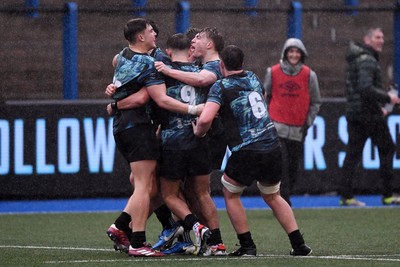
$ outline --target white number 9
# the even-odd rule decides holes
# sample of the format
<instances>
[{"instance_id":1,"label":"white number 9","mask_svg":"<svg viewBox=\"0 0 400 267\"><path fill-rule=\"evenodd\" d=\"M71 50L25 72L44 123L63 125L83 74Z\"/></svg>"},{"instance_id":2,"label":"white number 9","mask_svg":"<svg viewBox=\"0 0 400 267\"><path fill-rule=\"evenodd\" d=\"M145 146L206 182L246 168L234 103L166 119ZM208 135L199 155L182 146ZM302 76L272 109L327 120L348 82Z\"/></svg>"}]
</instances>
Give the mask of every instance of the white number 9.
<instances>
[{"instance_id":1,"label":"white number 9","mask_svg":"<svg viewBox=\"0 0 400 267\"><path fill-rule=\"evenodd\" d=\"M194 86L186 85L181 88L181 98L184 102L189 104L194 105L196 104L196 94Z\"/></svg>"}]
</instances>

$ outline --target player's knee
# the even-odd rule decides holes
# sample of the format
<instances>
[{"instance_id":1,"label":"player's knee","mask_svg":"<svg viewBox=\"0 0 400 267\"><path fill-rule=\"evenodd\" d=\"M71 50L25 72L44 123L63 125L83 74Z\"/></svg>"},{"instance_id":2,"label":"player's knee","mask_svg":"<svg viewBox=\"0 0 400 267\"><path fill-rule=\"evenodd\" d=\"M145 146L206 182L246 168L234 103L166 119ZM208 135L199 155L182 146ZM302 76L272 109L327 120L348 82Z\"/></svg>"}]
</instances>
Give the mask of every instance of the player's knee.
<instances>
[{"instance_id":1,"label":"player's knee","mask_svg":"<svg viewBox=\"0 0 400 267\"><path fill-rule=\"evenodd\" d=\"M161 195L161 197L164 202L167 206L173 205L176 200L176 199L173 195L165 193L166 192L162 192Z\"/></svg>"},{"instance_id":2,"label":"player's knee","mask_svg":"<svg viewBox=\"0 0 400 267\"><path fill-rule=\"evenodd\" d=\"M152 185L150 192L150 198L154 198L158 197L158 188L153 186Z\"/></svg>"},{"instance_id":3,"label":"player's knee","mask_svg":"<svg viewBox=\"0 0 400 267\"><path fill-rule=\"evenodd\" d=\"M132 172L131 171L129 178L131 185L134 186L134 176Z\"/></svg>"},{"instance_id":4,"label":"player's knee","mask_svg":"<svg viewBox=\"0 0 400 267\"><path fill-rule=\"evenodd\" d=\"M231 183L230 183L224 179L224 175L222 175L221 180L221 182L228 192L229 191L231 193L242 193L246 187L247 186L240 186L234 185Z\"/></svg>"},{"instance_id":5,"label":"player's knee","mask_svg":"<svg viewBox=\"0 0 400 267\"><path fill-rule=\"evenodd\" d=\"M271 185L265 186L258 182L257 181L257 186L261 193L265 195L271 195L279 192L280 188L280 182L274 185Z\"/></svg>"}]
</instances>

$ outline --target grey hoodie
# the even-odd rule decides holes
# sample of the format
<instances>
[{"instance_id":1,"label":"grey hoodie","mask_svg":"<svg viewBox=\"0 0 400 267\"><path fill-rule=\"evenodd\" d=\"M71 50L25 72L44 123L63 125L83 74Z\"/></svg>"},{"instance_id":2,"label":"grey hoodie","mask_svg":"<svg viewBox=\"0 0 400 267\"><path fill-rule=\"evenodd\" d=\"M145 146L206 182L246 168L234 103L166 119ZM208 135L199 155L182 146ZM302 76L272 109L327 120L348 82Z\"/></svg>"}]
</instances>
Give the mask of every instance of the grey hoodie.
<instances>
[{"instance_id":1,"label":"grey hoodie","mask_svg":"<svg viewBox=\"0 0 400 267\"><path fill-rule=\"evenodd\" d=\"M317 75L313 70L310 70L309 86L308 86L310 98L310 105L306 123L303 127L292 126L277 122L274 123L278 133L279 137L297 141L303 141L307 130L313 123L319 111L321 104L320 92ZM308 55L308 53L304 45L301 40L294 38L290 38L285 43L282 50L280 65L284 73L289 76L296 76L300 71L305 59ZM287 61L286 54L287 49L291 47L296 47L302 51L302 58L297 65L293 66ZM270 101L270 97L272 88L272 82L271 67L269 67L266 72L264 87L266 93L267 105Z\"/></svg>"}]
</instances>

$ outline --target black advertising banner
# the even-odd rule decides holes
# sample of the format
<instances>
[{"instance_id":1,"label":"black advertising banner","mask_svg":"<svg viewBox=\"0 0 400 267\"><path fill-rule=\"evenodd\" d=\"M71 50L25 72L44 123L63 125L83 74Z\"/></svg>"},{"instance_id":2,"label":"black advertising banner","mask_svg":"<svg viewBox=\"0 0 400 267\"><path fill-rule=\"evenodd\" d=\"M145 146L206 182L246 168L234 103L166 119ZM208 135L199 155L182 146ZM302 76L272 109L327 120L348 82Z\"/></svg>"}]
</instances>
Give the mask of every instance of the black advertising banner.
<instances>
[{"instance_id":1,"label":"black advertising banner","mask_svg":"<svg viewBox=\"0 0 400 267\"><path fill-rule=\"evenodd\" d=\"M88 102L66 103L62 101L53 104L49 103L40 104L6 105L1 108L0 129L1 140L0 145L1 154L0 159L0 199L25 199L96 197L112 197L128 195L132 190L129 181L129 165L116 150L112 132L112 118L108 117L105 110L106 104L92 104Z\"/></svg>"},{"instance_id":2,"label":"black advertising banner","mask_svg":"<svg viewBox=\"0 0 400 267\"><path fill-rule=\"evenodd\" d=\"M296 184L295 193L302 194L307 193L330 194L335 192L342 176L341 171L346 153L346 145L348 140L347 127L347 122L345 118L345 104L344 100L329 101L323 103L319 114L314 123L313 127L309 129L304 146L304 161ZM358 168L357 177L353 178L353 183L356 194L379 194L381 189L381 180L379 176L379 159L377 147L373 145L369 138L364 147L362 159ZM395 143L399 140L400 115L397 109L392 114L388 116L387 121L392 137ZM400 191L400 150L396 144L396 152L393 163L395 175L394 187Z\"/></svg>"},{"instance_id":3,"label":"black advertising banner","mask_svg":"<svg viewBox=\"0 0 400 267\"><path fill-rule=\"evenodd\" d=\"M112 132L112 118L108 117L105 110L106 101L74 101L8 102L0 107L0 199L43 199L66 198L111 197L128 197L133 189L129 182L129 166L116 149ZM344 117L345 105L341 100L324 102L313 127L309 129L304 148L304 158L295 188L295 194L329 194L335 192L341 176L341 168L345 154L347 140L346 121ZM378 170L379 160L376 148L368 141L364 149L362 161L355 181L356 193L373 194L379 193L381 186ZM400 117L396 111L388 117L388 124L395 144L399 137ZM397 148L394 160L395 178L394 184L396 189L400 188L399 174L400 166L400 152ZM212 194L220 194L220 171L214 171L212 178ZM246 194L256 194L256 187L250 187Z\"/></svg>"}]
</instances>

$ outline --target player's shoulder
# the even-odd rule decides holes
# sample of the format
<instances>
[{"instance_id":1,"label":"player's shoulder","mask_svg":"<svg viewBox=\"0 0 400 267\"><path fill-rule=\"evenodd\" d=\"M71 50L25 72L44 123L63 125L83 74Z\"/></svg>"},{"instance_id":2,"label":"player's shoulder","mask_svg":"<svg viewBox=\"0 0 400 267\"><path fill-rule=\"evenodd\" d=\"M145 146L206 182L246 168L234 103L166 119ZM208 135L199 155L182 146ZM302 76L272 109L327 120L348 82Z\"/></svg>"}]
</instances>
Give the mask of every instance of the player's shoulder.
<instances>
[{"instance_id":1,"label":"player's shoulder","mask_svg":"<svg viewBox=\"0 0 400 267\"><path fill-rule=\"evenodd\" d=\"M202 69L210 70L217 69L219 70L220 60L218 59L219 60L215 60L209 61L207 62L202 65Z\"/></svg>"},{"instance_id":2,"label":"player's shoulder","mask_svg":"<svg viewBox=\"0 0 400 267\"><path fill-rule=\"evenodd\" d=\"M140 53L136 53L134 58L132 59L138 61L145 63L152 64L154 64L154 58L150 56L147 54Z\"/></svg>"}]
</instances>

